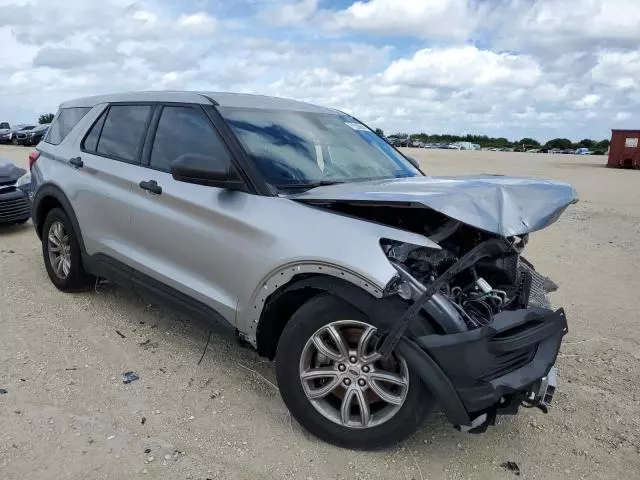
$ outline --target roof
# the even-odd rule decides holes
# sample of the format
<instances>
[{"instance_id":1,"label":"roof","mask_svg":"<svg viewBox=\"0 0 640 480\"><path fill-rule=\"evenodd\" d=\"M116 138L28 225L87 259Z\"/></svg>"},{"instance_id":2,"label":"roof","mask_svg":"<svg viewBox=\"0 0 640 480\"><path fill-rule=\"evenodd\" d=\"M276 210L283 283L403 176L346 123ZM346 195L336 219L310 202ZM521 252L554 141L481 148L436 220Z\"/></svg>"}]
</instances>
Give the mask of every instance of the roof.
<instances>
[{"instance_id":1,"label":"roof","mask_svg":"<svg viewBox=\"0 0 640 480\"><path fill-rule=\"evenodd\" d=\"M612 132L616 132L631 133L640 133L640 129L612 129Z\"/></svg>"},{"instance_id":2,"label":"roof","mask_svg":"<svg viewBox=\"0 0 640 480\"><path fill-rule=\"evenodd\" d=\"M62 103L59 108L92 107L101 103L116 102L167 102L184 103L211 104L210 99L220 106L225 107L250 108L280 110L289 110L320 113L339 114L338 111L295 100L261 95L221 92L170 91L139 91L95 96L79 98Z\"/></svg>"}]
</instances>

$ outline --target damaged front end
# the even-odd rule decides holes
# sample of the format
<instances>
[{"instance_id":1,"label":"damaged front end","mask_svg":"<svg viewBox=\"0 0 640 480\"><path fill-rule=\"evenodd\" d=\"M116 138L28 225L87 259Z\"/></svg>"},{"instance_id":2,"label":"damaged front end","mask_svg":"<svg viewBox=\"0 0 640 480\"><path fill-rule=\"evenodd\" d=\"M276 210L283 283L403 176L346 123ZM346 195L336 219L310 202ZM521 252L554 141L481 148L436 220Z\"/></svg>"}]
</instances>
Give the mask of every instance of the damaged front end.
<instances>
[{"instance_id":1,"label":"damaged front end","mask_svg":"<svg viewBox=\"0 0 640 480\"><path fill-rule=\"evenodd\" d=\"M430 388L439 400L452 423L463 431L480 432L493 423L497 414L515 414L520 406L538 407L545 412L555 389L555 362L567 325L563 310L552 311L546 294L558 288L551 280L541 276L521 254L527 240L526 236L505 238L488 237L463 253L459 243L451 244L450 237L441 238L442 251L386 240L382 240L382 248L399 275L386 294L397 294L412 304L403 315L390 329L381 344L380 351L383 355L397 349L408 358ZM411 332L410 325L415 322L428 322L433 330L425 334Z\"/></svg>"},{"instance_id":2,"label":"damaged front end","mask_svg":"<svg viewBox=\"0 0 640 480\"><path fill-rule=\"evenodd\" d=\"M464 177L418 177L318 187L290 198L343 215L424 235L435 244L433 248L382 238L381 247L397 273L384 292L387 297L401 296L408 304L404 312L394 320L381 338L380 354L399 351L419 374L452 423L463 431L481 432L493 422L498 413L514 414L520 406L538 407L545 412L555 389L555 362L567 325L563 310L552 311L547 295L558 287L549 279L539 274L522 255L531 233L545 228L557 220L568 206L579 201L576 192L570 185L560 182L483 175Z\"/></svg>"}]
</instances>

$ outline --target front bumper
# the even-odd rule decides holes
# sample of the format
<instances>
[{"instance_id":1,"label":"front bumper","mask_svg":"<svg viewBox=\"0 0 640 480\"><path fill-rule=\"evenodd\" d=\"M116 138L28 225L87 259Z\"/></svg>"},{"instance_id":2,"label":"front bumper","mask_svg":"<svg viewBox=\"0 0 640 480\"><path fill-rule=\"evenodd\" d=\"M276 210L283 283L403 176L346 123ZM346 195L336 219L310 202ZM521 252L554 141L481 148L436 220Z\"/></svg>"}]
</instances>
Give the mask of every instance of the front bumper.
<instances>
[{"instance_id":1,"label":"front bumper","mask_svg":"<svg viewBox=\"0 0 640 480\"><path fill-rule=\"evenodd\" d=\"M10 223L27 220L31 214L31 202L28 193L19 188L12 187L10 188L0 188L0 224L6 223Z\"/></svg>"},{"instance_id":2,"label":"front bumper","mask_svg":"<svg viewBox=\"0 0 640 480\"><path fill-rule=\"evenodd\" d=\"M408 359L422 376L430 389L438 399L448 417L456 425L477 428L477 419L483 417L489 422L499 413L515 413L522 402L534 406L548 404L555 388L555 372L552 368L556 360L563 336L568 332L564 310L553 311L540 308L530 308L515 311L505 311L495 316L491 324L475 330L450 335L430 335L404 340L402 347L404 355L410 352ZM435 378L432 372L433 368L439 370Z\"/></svg>"}]
</instances>

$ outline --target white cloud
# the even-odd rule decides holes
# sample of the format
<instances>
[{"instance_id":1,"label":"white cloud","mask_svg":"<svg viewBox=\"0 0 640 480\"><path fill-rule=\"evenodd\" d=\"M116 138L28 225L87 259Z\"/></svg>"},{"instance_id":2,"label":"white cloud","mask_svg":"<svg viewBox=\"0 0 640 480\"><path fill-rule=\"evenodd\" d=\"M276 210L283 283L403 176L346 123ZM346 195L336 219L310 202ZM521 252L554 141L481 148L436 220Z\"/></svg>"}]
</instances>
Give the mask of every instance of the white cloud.
<instances>
[{"instance_id":1,"label":"white cloud","mask_svg":"<svg viewBox=\"0 0 640 480\"><path fill-rule=\"evenodd\" d=\"M601 96L597 94L588 94L583 97L575 102L573 103L579 108L591 108L595 106L600 100Z\"/></svg>"},{"instance_id":2,"label":"white cloud","mask_svg":"<svg viewBox=\"0 0 640 480\"><path fill-rule=\"evenodd\" d=\"M31 121L69 98L106 92L163 88L238 91L287 96L345 110L376 127L391 130L490 134L511 137L607 137L612 126L640 124L640 15L635 15L635 0L377 0L342 2L338 8L329 0L247 0L240 2L198 2L201 8L153 0L102 0L98 6L89 0L70 0L64 3L47 0L0 0L0 120ZM233 18L222 13L235 11Z\"/></svg>"},{"instance_id":3,"label":"white cloud","mask_svg":"<svg viewBox=\"0 0 640 480\"><path fill-rule=\"evenodd\" d=\"M326 27L330 29L343 29L389 35L405 35L425 38L442 37L465 38L472 30L477 23L477 9L467 0L370 0L366 2L359 0L347 8L336 12L326 19Z\"/></svg>"},{"instance_id":4,"label":"white cloud","mask_svg":"<svg viewBox=\"0 0 640 480\"><path fill-rule=\"evenodd\" d=\"M318 8L319 0L298 0L298 1L275 6L266 10L262 16L271 24L282 26L293 25L297 24L306 20L314 14Z\"/></svg>"},{"instance_id":5,"label":"white cloud","mask_svg":"<svg viewBox=\"0 0 640 480\"><path fill-rule=\"evenodd\" d=\"M200 12L192 15L181 15L177 22L176 28L180 31L186 32L192 35L209 35L215 32L218 24L216 19L207 13Z\"/></svg>"},{"instance_id":6,"label":"white cloud","mask_svg":"<svg viewBox=\"0 0 640 480\"><path fill-rule=\"evenodd\" d=\"M590 73L591 79L598 84L612 87L618 90L626 90L640 88L640 50L629 52L623 52L609 51L601 52L598 56L597 64Z\"/></svg>"},{"instance_id":7,"label":"white cloud","mask_svg":"<svg viewBox=\"0 0 640 480\"><path fill-rule=\"evenodd\" d=\"M472 46L438 49L425 49L417 51L412 58L398 60L392 63L383 74L384 80L388 83L399 83L419 87L440 87L455 88L473 86L520 87L530 87L535 86L542 74L541 70L536 61L529 57L481 50Z\"/></svg>"},{"instance_id":8,"label":"white cloud","mask_svg":"<svg viewBox=\"0 0 640 480\"><path fill-rule=\"evenodd\" d=\"M503 45L509 45L513 48L536 51L552 57L564 52L603 48L637 49L640 39L640 17L637 0L506 0L498 3L486 19L487 28L495 30Z\"/></svg>"}]
</instances>

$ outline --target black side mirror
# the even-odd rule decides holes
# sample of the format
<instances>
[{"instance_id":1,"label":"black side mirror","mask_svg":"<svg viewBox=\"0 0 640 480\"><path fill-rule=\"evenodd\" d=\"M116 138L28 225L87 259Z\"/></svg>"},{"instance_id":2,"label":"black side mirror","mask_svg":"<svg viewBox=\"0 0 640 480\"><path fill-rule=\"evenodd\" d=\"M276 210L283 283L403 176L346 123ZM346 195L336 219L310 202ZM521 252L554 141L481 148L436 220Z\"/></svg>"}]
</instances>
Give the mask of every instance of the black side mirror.
<instances>
[{"instance_id":1,"label":"black side mirror","mask_svg":"<svg viewBox=\"0 0 640 480\"><path fill-rule=\"evenodd\" d=\"M171 173L174 179L178 181L233 190L246 190L245 184L234 169L230 162L215 157L193 154L186 154L177 158L171 162Z\"/></svg>"}]
</instances>

